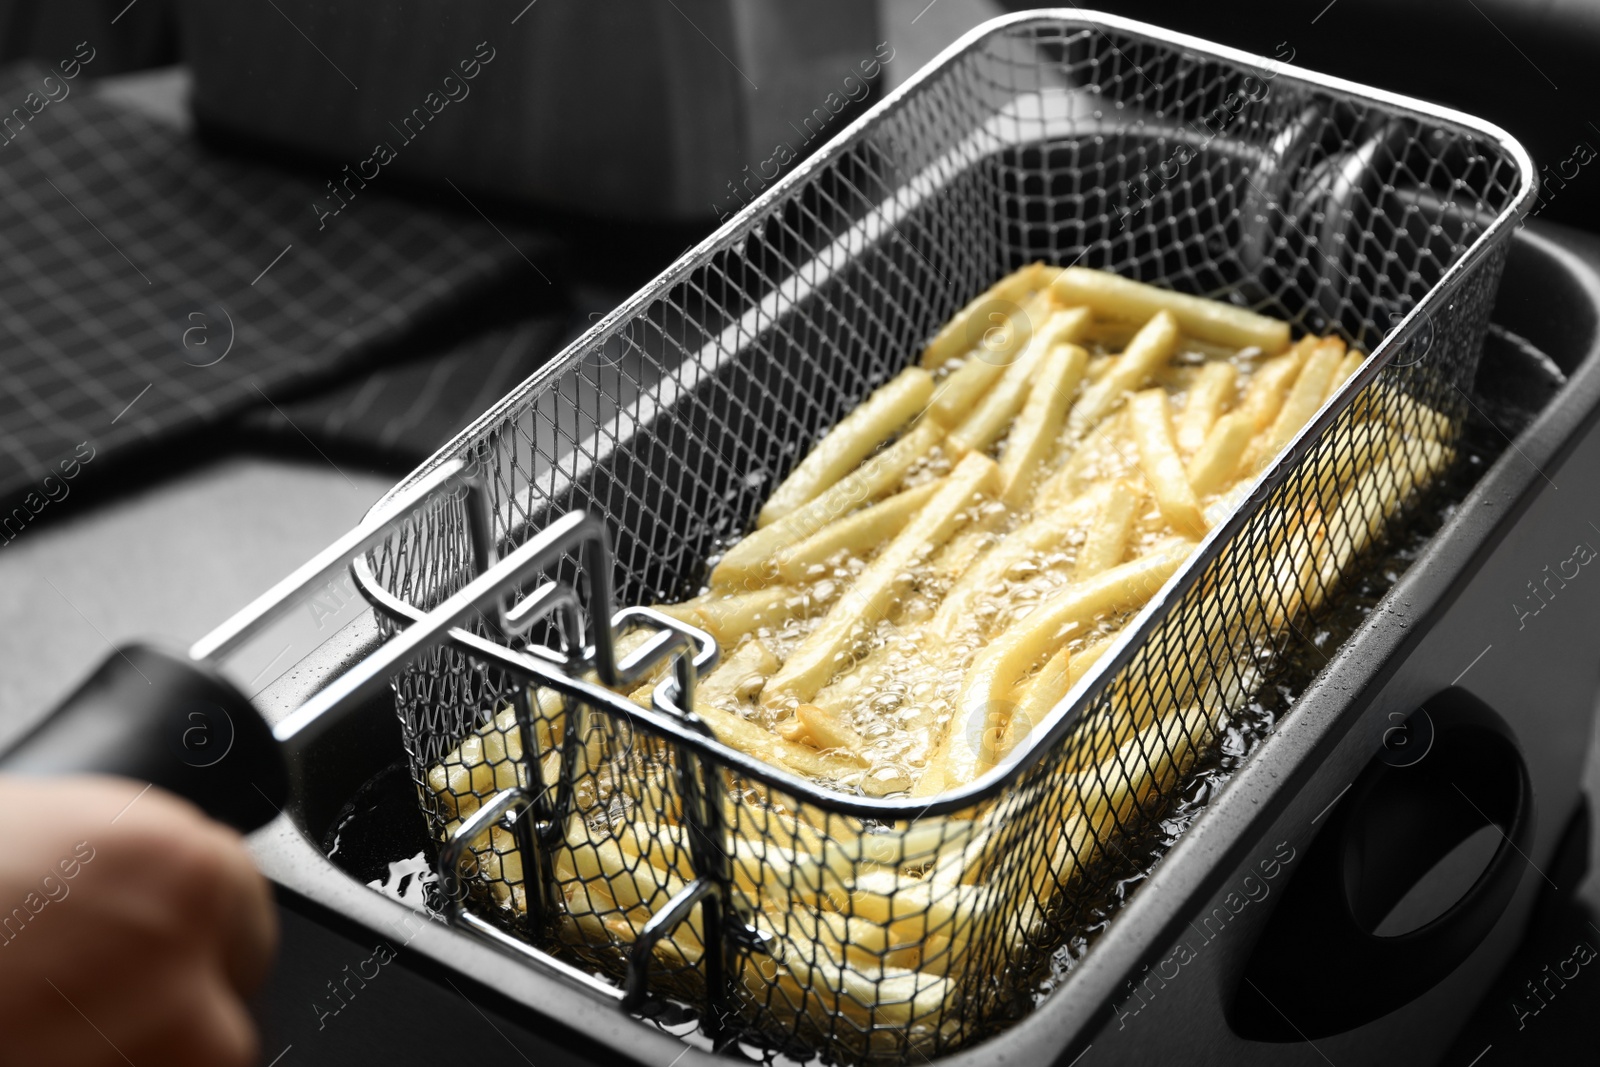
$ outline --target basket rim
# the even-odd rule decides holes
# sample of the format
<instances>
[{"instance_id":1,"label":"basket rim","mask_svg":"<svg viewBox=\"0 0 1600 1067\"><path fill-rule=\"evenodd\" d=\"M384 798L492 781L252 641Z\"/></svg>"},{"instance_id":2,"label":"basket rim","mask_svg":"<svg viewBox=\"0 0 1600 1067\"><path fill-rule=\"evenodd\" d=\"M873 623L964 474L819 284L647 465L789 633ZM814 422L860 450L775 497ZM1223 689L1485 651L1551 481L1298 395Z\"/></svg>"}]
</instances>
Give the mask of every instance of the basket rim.
<instances>
[{"instance_id":1,"label":"basket rim","mask_svg":"<svg viewBox=\"0 0 1600 1067\"><path fill-rule=\"evenodd\" d=\"M1502 127L1466 112L1315 71L1136 20L1092 10L1073 8L1046 8L1001 15L968 31L777 181L562 349L384 493L366 512L367 521L385 513L397 495L433 467L467 451L471 444L518 405L519 401L613 335L621 325L677 281L751 233L773 203L783 199L810 176L863 137L969 51L1003 31L1030 24L1080 24L1089 29L1114 28L1134 36L1250 66L1277 65L1291 79L1367 103L1379 103L1430 121L1457 126L1493 141L1512 157L1523 183L1515 198L1462 254L1413 312L1390 330L1389 338L1402 333L1425 303L1433 301L1461 265L1473 265L1533 203L1538 183L1537 168L1523 144Z\"/></svg>"},{"instance_id":2,"label":"basket rim","mask_svg":"<svg viewBox=\"0 0 1600 1067\"><path fill-rule=\"evenodd\" d=\"M1015 751L969 784L931 798L874 798L844 793L782 770L699 732L670 716L646 710L607 691L567 677L593 703L646 723L650 730L699 751L724 766L784 790L804 802L845 816L895 821L940 817L996 798L1065 736L1081 714L1134 656L1241 529L1258 515L1273 491L1293 473L1307 447L1391 364L1403 345L1527 213L1536 196L1537 173L1530 155L1517 139L1497 125L1464 112L1328 75L1121 16L1074 8L1051 8L1008 14L982 23L960 38L563 349L396 484L369 509L363 524L386 519L397 497L436 467L468 453L486 434L522 408L527 398L595 351L651 303L717 255L747 238L778 206L967 55L995 37L1029 26L1117 32L1129 37L1240 66L1275 69L1291 82L1440 126L1452 127L1494 143L1516 167L1521 184L1512 198L1414 306L1373 347L1368 359L1300 430L1271 466L1261 473L1226 519L1215 525L1107 651Z\"/></svg>"}]
</instances>

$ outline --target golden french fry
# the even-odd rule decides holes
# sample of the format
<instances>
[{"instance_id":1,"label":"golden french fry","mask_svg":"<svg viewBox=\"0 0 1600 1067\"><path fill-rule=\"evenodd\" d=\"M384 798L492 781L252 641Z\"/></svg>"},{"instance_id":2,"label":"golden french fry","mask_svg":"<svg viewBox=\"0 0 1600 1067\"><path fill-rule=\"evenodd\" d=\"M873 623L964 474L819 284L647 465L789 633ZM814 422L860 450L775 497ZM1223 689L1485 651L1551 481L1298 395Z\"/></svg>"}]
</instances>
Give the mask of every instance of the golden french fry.
<instances>
[{"instance_id":1,"label":"golden french fry","mask_svg":"<svg viewBox=\"0 0 1600 1067\"><path fill-rule=\"evenodd\" d=\"M1164 391L1158 388L1138 392L1130 401L1130 422L1142 470L1162 513L1178 532L1199 539L1208 528L1196 494L1190 483L1172 440L1168 399Z\"/></svg>"},{"instance_id":2,"label":"golden french fry","mask_svg":"<svg viewBox=\"0 0 1600 1067\"><path fill-rule=\"evenodd\" d=\"M1003 698L1029 668L1058 641L1066 638L1101 614L1138 607L1150 599L1191 553L1195 542L1174 538L1140 559L1114 567L1082 582L1075 582L1054 597L1037 606L981 652L965 680L963 707L970 707L974 698L987 702Z\"/></svg>"},{"instance_id":3,"label":"golden french fry","mask_svg":"<svg viewBox=\"0 0 1600 1067\"><path fill-rule=\"evenodd\" d=\"M998 438L1023 406L1041 364L1051 350L1059 345L1070 344L1070 338L1081 332L1080 325L1088 319L1087 308L1056 312L1036 333L1013 363L1004 369L996 384L984 394L975 406L952 413L959 421L948 437L949 446L957 456L969 451L983 451Z\"/></svg>"},{"instance_id":4,"label":"golden french fry","mask_svg":"<svg viewBox=\"0 0 1600 1067\"><path fill-rule=\"evenodd\" d=\"M1075 685L1121 636L1121 630L1086 645L1079 651L1071 656L1069 662L1068 685Z\"/></svg>"},{"instance_id":5,"label":"golden french fry","mask_svg":"<svg viewBox=\"0 0 1600 1067\"><path fill-rule=\"evenodd\" d=\"M1127 550L1129 536L1140 505L1144 497L1143 491L1126 482L1118 482L1097 510L1074 565L1074 579L1082 581L1120 563Z\"/></svg>"},{"instance_id":6,"label":"golden french fry","mask_svg":"<svg viewBox=\"0 0 1600 1067\"><path fill-rule=\"evenodd\" d=\"M1171 357L1179 339L1179 329L1176 320L1170 312L1164 310L1157 313L1143 326L1101 379L1097 381L1086 391L1069 416L1067 431L1069 438L1077 440L1121 403L1127 394L1142 387Z\"/></svg>"},{"instance_id":7,"label":"golden french fry","mask_svg":"<svg viewBox=\"0 0 1600 1067\"><path fill-rule=\"evenodd\" d=\"M1274 458L1321 406L1328 394L1335 374L1344 356L1344 344L1339 338L1329 338L1318 346L1304 364L1276 417L1269 432L1251 453L1257 463Z\"/></svg>"},{"instance_id":8,"label":"golden french fry","mask_svg":"<svg viewBox=\"0 0 1600 1067\"><path fill-rule=\"evenodd\" d=\"M1383 421L1400 433L1420 434L1441 442L1453 439L1454 429L1450 417L1407 395L1397 387L1383 383L1380 378L1381 399L1375 395L1372 405L1383 414Z\"/></svg>"},{"instance_id":9,"label":"golden french fry","mask_svg":"<svg viewBox=\"0 0 1600 1067\"><path fill-rule=\"evenodd\" d=\"M1013 532L977 561L947 592L929 626L930 634L946 644L973 620L975 602L987 591L1002 582L1008 572L1034 555L1057 547L1076 529L1089 521L1115 490L1114 484L1104 483L1063 507L1046 511Z\"/></svg>"},{"instance_id":10,"label":"golden french fry","mask_svg":"<svg viewBox=\"0 0 1600 1067\"><path fill-rule=\"evenodd\" d=\"M767 678L778 669L780 661L761 641L753 639L743 643L701 680L697 687L697 704L728 704L741 703L756 696Z\"/></svg>"},{"instance_id":11,"label":"golden french fry","mask_svg":"<svg viewBox=\"0 0 1600 1067\"><path fill-rule=\"evenodd\" d=\"M1320 604L1322 596L1333 589L1353 559L1367 550L1382 533L1386 523L1406 502L1412 493L1424 486L1447 467L1454 458L1454 450L1435 440L1424 439L1407 442L1399 432L1392 432L1385 447L1378 453L1386 459L1357 474L1344 491L1344 503L1339 511L1349 517L1339 530L1330 530L1327 540L1332 549L1320 561L1317 578L1313 585L1315 596L1307 606L1313 609Z\"/></svg>"},{"instance_id":12,"label":"golden french fry","mask_svg":"<svg viewBox=\"0 0 1600 1067\"><path fill-rule=\"evenodd\" d=\"M1232 364L1224 362L1210 362L1205 365L1191 388L1179 418L1175 439L1180 450L1187 454L1193 454L1201 448L1223 409L1234 394L1237 371Z\"/></svg>"},{"instance_id":13,"label":"golden french fry","mask_svg":"<svg viewBox=\"0 0 1600 1067\"><path fill-rule=\"evenodd\" d=\"M790 739L823 751L834 750L855 753L864 752L867 746L865 740L838 715L814 704L805 703L797 706L794 717L790 722L796 724L784 734Z\"/></svg>"},{"instance_id":14,"label":"golden french fry","mask_svg":"<svg viewBox=\"0 0 1600 1067\"><path fill-rule=\"evenodd\" d=\"M1004 508L996 504L983 507L976 518L967 524L934 555L931 568L936 579L946 583L956 581L993 545L1008 516Z\"/></svg>"},{"instance_id":15,"label":"golden french fry","mask_svg":"<svg viewBox=\"0 0 1600 1067\"><path fill-rule=\"evenodd\" d=\"M1007 321L1017 307L1045 285L1048 268L1041 262L1035 262L1007 275L965 306L942 327L925 349L919 362L923 368L936 369L982 344L982 339L989 330L1006 330L1010 325Z\"/></svg>"},{"instance_id":16,"label":"golden french fry","mask_svg":"<svg viewBox=\"0 0 1600 1067\"><path fill-rule=\"evenodd\" d=\"M1009 433L1000 464L1004 502L1013 509L1023 505L1053 447L1083 376L1088 361L1086 351L1077 345L1060 345L1047 354L1030 387L1025 405Z\"/></svg>"},{"instance_id":17,"label":"golden french fry","mask_svg":"<svg viewBox=\"0 0 1600 1067\"><path fill-rule=\"evenodd\" d=\"M1254 436L1255 430L1248 412L1230 412L1215 423L1202 446L1191 459L1186 469L1188 480L1196 495L1203 498L1223 489L1233 480L1240 468L1241 460Z\"/></svg>"},{"instance_id":18,"label":"golden french fry","mask_svg":"<svg viewBox=\"0 0 1600 1067\"><path fill-rule=\"evenodd\" d=\"M855 468L891 435L923 411L935 391L933 378L926 370L915 367L907 369L872 394L821 439L807 456L772 494L758 515L757 528L764 527L785 516L812 500Z\"/></svg>"},{"instance_id":19,"label":"golden french fry","mask_svg":"<svg viewBox=\"0 0 1600 1067\"><path fill-rule=\"evenodd\" d=\"M1040 604L978 653L963 682L955 716L928 759L926 772L913 789L913 795L932 795L971 782L984 768L981 740L997 729L1002 732L1016 704L1015 687L1028 669L1063 640L1101 614L1136 607L1146 602L1188 557L1195 543L1180 539L1166 543L1143 558L1108 570L1084 582L1075 582L1053 598Z\"/></svg>"},{"instance_id":20,"label":"golden french fry","mask_svg":"<svg viewBox=\"0 0 1600 1067\"><path fill-rule=\"evenodd\" d=\"M863 763L854 755L822 754L812 747L790 741L758 724L739 715L702 702L697 704L696 713L711 729L717 739L752 756L775 764L797 774L827 781L855 780L861 776Z\"/></svg>"},{"instance_id":21,"label":"golden french fry","mask_svg":"<svg viewBox=\"0 0 1600 1067\"><path fill-rule=\"evenodd\" d=\"M722 648L732 648L745 636L763 627L776 628L806 609L807 598L803 593L785 586L774 586L749 592L726 595L712 593L690 602L694 607L691 618L682 620L708 631Z\"/></svg>"},{"instance_id":22,"label":"golden french fry","mask_svg":"<svg viewBox=\"0 0 1600 1067\"><path fill-rule=\"evenodd\" d=\"M1035 676L1024 683L1017 707L1002 731L990 765L997 764L1013 751L1069 693L1071 689L1121 636L1120 631L1088 644L1074 653L1066 645L1056 651Z\"/></svg>"},{"instance_id":23,"label":"golden french fry","mask_svg":"<svg viewBox=\"0 0 1600 1067\"><path fill-rule=\"evenodd\" d=\"M1367 358L1366 354L1356 350L1350 350L1341 362L1330 385L1328 399L1358 370Z\"/></svg>"},{"instance_id":24,"label":"golden french fry","mask_svg":"<svg viewBox=\"0 0 1600 1067\"><path fill-rule=\"evenodd\" d=\"M778 575L786 582L798 583L813 577L813 570L841 554L865 555L899 532L912 517L922 508L938 489L939 481L929 481L829 524L805 539L780 551L776 559Z\"/></svg>"},{"instance_id":25,"label":"golden french fry","mask_svg":"<svg viewBox=\"0 0 1600 1067\"><path fill-rule=\"evenodd\" d=\"M890 610L908 570L948 539L977 498L998 490L998 468L990 459L974 452L961 461L932 500L878 556L790 656L764 689L763 699L768 705L809 701L852 658L854 647L866 629L876 624Z\"/></svg>"},{"instance_id":26,"label":"golden french fry","mask_svg":"<svg viewBox=\"0 0 1600 1067\"><path fill-rule=\"evenodd\" d=\"M1267 362L1252 376L1237 410L1247 414L1257 432L1266 431L1271 427L1304 361L1315 344L1317 338L1307 337L1298 342L1290 351Z\"/></svg>"},{"instance_id":27,"label":"golden french fry","mask_svg":"<svg viewBox=\"0 0 1600 1067\"><path fill-rule=\"evenodd\" d=\"M989 391L1018 361L1029 358L1029 352L1048 349L1052 344L1070 342L1080 335L1091 315L1084 307L1054 312L1045 294L1029 307L1030 319L1039 325L1019 339L1020 353L1014 348L975 352L938 385L929 409L930 416L946 427L954 427L960 424Z\"/></svg>"},{"instance_id":28,"label":"golden french fry","mask_svg":"<svg viewBox=\"0 0 1600 1067\"><path fill-rule=\"evenodd\" d=\"M801 507L769 525L756 530L732 546L711 573L712 586L725 588L741 583L754 587L764 586L777 576L776 558L782 550L865 504L887 494L903 477L913 464L931 450L944 435L941 426L925 418L893 445Z\"/></svg>"},{"instance_id":29,"label":"golden french fry","mask_svg":"<svg viewBox=\"0 0 1600 1067\"><path fill-rule=\"evenodd\" d=\"M1289 324L1220 302L1170 291L1087 268L1067 267L1049 285L1063 305L1088 305L1104 317L1129 321L1145 321L1161 313L1172 315L1183 332L1197 339L1235 348L1258 347L1268 354L1280 353L1289 343Z\"/></svg>"}]
</instances>

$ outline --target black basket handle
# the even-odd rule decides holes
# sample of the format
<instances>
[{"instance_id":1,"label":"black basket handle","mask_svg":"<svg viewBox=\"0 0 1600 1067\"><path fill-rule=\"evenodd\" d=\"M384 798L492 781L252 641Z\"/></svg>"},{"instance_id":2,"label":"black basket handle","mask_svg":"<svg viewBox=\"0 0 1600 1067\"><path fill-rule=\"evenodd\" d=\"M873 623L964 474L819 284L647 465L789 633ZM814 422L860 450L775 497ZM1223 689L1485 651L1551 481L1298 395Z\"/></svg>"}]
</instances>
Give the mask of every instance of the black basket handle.
<instances>
[{"instance_id":1,"label":"black basket handle","mask_svg":"<svg viewBox=\"0 0 1600 1067\"><path fill-rule=\"evenodd\" d=\"M0 756L0 773L51 775L89 773L116 775L147 781L192 801L209 815L246 833L273 819L287 796L287 771L277 740L252 704L239 690L207 666L144 646L130 645L113 652L77 690Z\"/></svg>"}]
</instances>

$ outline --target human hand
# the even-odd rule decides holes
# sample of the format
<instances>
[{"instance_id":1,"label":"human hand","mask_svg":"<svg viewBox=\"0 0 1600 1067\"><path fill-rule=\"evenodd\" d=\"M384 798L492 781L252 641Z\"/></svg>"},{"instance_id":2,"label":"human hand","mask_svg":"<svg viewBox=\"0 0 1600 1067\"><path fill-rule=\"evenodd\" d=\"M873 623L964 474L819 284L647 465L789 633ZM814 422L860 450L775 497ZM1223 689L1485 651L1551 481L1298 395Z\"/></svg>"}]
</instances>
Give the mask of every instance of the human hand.
<instances>
[{"instance_id":1,"label":"human hand","mask_svg":"<svg viewBox=\"0 0 1600 1067\"><path fill-rule=\"evenodd\" d=\"M106 777L40 778L0 776L0 1036L0 1064L155 1065L166 1067L243 1067L257 1060L257 1037L243 1000L265 978L278 937L270 888L255 868L240 836L173 795L127 779Z\"/></svg>"}]
</instances>

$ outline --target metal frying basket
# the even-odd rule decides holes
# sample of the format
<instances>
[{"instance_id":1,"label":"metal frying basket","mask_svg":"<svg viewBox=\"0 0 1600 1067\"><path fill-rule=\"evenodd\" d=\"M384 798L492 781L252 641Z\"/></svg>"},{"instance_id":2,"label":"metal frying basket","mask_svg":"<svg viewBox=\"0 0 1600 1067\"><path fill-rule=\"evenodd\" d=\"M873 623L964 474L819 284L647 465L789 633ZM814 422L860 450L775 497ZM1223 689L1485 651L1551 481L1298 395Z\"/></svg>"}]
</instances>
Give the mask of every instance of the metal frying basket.
<instances>
[{"instance_id":1,"label":"metal frying basket","mask_svg":"<svg viewBox=\"0 0 1600 1067\"><path fill-rule=\"evenodd\" d=\"M1329 542L1357 550L1388 534L1425 477L1356 478L1376 448L1406 453L1389 470L1426 469L1428 438L1448 444L1459 426L1511 227L1533 198L1532 163L1504 132L1466 117L1111 17L1061 11L1000 19L974 31L492 409L424 467L468 459L488 479L492 534L504 552L578 510L603 519L615 557L561 555L512 618L476 627L508 653L487 657L458 642L410 666L395 684L420 801L441 851L442 908L456 921L533 960L556 957L623 986L626 1006L643 1011L660 996L696 1006L702 1032L792 1055L895 1062L968 1044L1027 1011L1050 977L1052 956L1084 939L1083 910L1111 897L1121 843L1147 839L1201 754L1213 747L1344 572L1275 568L1284 517L1311 503L1323 510ZM617 663L611 626L643 622L699 644L700 668L715 657L704 636L644 611L612 617L608 585L628 605L682 600L700 590L710 558L745 531L766 496L828 428L906 364L959 307L1003 274L1031 260L1096 267L1167 288L1233 301L1374 353L1129 628L1129 633L1000 767L936 801L854 796L799 778L716 742L691 715L694 674L684 662L645 710L596 683L644 673L665 639ZM393 620L415 619L470 579L474 529L462 504L446 501L372 552L363 584ZM480 808L439 798L436 766L465 739L484 753L471 785L501 792Z\"/></svg>"}]
</instances>

